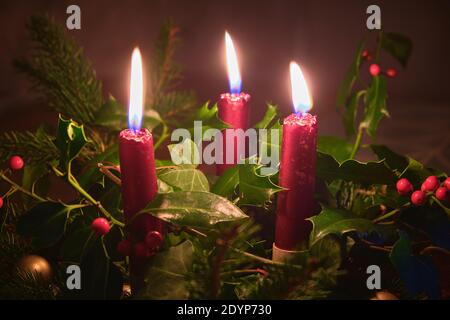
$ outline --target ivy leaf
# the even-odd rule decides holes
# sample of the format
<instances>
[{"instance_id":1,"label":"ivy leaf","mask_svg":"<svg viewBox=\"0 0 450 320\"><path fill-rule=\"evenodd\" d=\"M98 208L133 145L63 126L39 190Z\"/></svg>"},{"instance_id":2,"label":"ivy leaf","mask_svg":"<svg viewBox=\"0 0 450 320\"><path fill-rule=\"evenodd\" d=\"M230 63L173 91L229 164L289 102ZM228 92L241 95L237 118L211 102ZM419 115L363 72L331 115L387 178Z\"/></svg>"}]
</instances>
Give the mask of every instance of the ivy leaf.
<instances>
[{"instance_id":1,"label":"ivy leaf","mask_svg":"<svg viewBox=\"0 0 450 320\"><path fill-rule=\"evenodd\" d=\"M54 143L60 152L61 158L60 166L62 164L65 169L71 161L77 156L85 145L89 142L85 134L84 130L83 125L79 125L75 122L71 120L64 120L61 115L59 117L57 135Z\"/></svg>"},{"instance_id":2,"label":"ivy leaf","mask_svg":"<svg viewBox=\"0 0 450 320\"><path fill-rule=\"evenodd\" d=\"M362 52L364 48L364 42L361 42L357 50L356 55L350 67L347 72L345 77L338 91L337 100L337 105L338 109L344 108L346 104L347 98L350 94L352 90L354 84L356 80L359 75L359 69L361 64L362 58Z\"/></svg>"},{"instance_id":3,"label":"ivy leaf","mask_svg":"<svg viewBox=\"0 0 450 320\"><path fill-rule=\"evenodd\" d=\"M194 192L178 191L172 193L162 194L158 195L156 199L148 204L140 213L148 213L160 219L177 225L184 226L204 228L210 228L216 224L222 222L237 221L248 217L236 206L228 200L212 193L206 192Z\"/></svg>"},{"instance_id":4,"label":"ivy leaf","mask_svg":"<svg viewBox=\"0 0 450 320\"><path fill-rule=\"evenodd\" d=\"M365 89L352 94L348 103L344 111L343 118L344 126L346 130L346 135L350 136L354 135L356 133L355 122L357 114L357 110L359 105L360 98L364 96L366 93Z\"/></svg>"},{"instance_id":5,"label":"ivy leaf","mask_svg":"<svg viewBox=\"0 0 450 320\"><path fill-rule=\"evenodd\" d=\"M351 212L339 209L324 207L319 214L307 219L313 223L313 229L310 236L310 243L312 244L330 234L334 234L340 236L350 231L369 232L375 229L375 225L369 220L357 217Z\"/></svg>"},{"instance_id":6,"label":"ivy leaf","mask_svg":"<svg viewBox=\"0 0 450 320\"><path fill-rule=\"evenodd\" d=\"M99 111L96 116L96 124L107 128L112 131L117 132L124 129L128 127L128 113L125 107L112 97L109 98L103 105ZM163 123L160 115L157 111L152 108L144 108L142 123L142 127L152 129Z\"/></svg>"},{"instance_id":7,"label":"ivy leaf","mask_svg":"<svg viewBox=\"0 0 450 320\"><path fill-rule=\"evenodd\" d=\"M176 144L171 144L167 146L169 150L172 162L177 165L181 165L186 168L196 168L200 162L200 154L196 143L190 139L185 139L181 142Z\"/></svg>"},{"instance_id":8,"label":"ivy leaf","mask_svg":"<svg viewBox=\"0 0 450 320\"><path fill-rule=\"evenodd\" d=\"M255 125L254 128L259 129L265 129L269 127L273 121L273 120L277 118L277 108L275 105L269 104L268 103L266 112L262 120Z\"/></svg>"},{"instance_id":9,"label":"ivy leaf","mask_svg":"<svg viewBox=\"0 0 450 320\"><path fill-rule=\"evenodd\" d=\"M351 181L358 182L365 185L376 184L391 184L398 180L396 176L385 164L384 161L370 162L365 163L354 160L346 160L340 164L330 155L318 151L317 156L317 175L324 180L331 181L341 179L347 181Z\"/></svg>"},{"instance_id":10,"label":"ivy leaf","mask_svg":"<svg viewBox=\"0 0 450 320\"><path fill-rule=\"evenodd\" d=\"M319 136L318 140L317 149L319 151L322 153L328 154L332 156L340 163L348 159L350 156L353 146L345 140L337 137L331 136Z\"/></svg>"},{"instance_id":11,"label":"ivy leaf","mask_svg":"<svg viewBox=\"0 0 450 320\"><path fill-rule=\"evenodd\" d=\"M228 197L232 194L239 183L239 166L233 166L225 171L219 178L215 183L212 188L211 192L224 197Z\"/></svg>"},{"instance_id":12,"label":"ivy leaf","mask_svg":"<svg viewBox=\"0 0 450 320\"><path fill-rule=\"evenodd\" d=\"M158 170L158 178L162 181L176 190L185 191L200 191L209 192L209 184L208 180L204 174L200 170L189 168L182 167L178 167L175 169L168 169Z\"/></svg>"},{"instance_id":13,"label":"ivy leaf","mask_svg":"<svg viewBox=\"0 0 450 320\"><path fill-rule=\"evenodd\" d=\"M32 209L20 217L17 227L19 233L25 236L31 237L33 244L36 248L47 248L54 244L61 238L65 231L66 221L70 213L71 208L60 203L47 201L49 202L42 202L33 207Z\"/></svg>"},{"instance_id":14,"label":"ivy leaf","mask_svg":"<svg viewBox=\"0 0 450 320\"><path fill-rule=\"evenodd\" d=\"M379 122L383 116L390 116L386 108L387 89L385 77L377 76L372 78L372 82L365 96L365 112L364 117L361 123L360 122L360 127L365 128L367 132L370 136L375 136L376 132Z\"/></svg>"},{"instance_id":15,"label":"ivy leaf","mask_svg":"<svg viewBox=\"0 0 450 320\"><path fill-rule=\"evenodd\" d=\"M163 181L159 179L157 181L158 193L160 194L173 192L174 191L173 187L172 187Z\"/></svg>"},{"instance_id":16,"label":"ivy leaf","mask_svg":"<svg viewBox=\"0 0 450 320\"><path fill-rule=\"evenodd\" d=\"M247 164L239 164L239 189L241 196L240 204L246 205L265 206L270 203L274 194L285 189L272 182L271 177L273 176L264 176L259 173L259 170L262 166L258 164Z\"/></svg>"},{"instance_id":17,"label":"ivy leaf","mask_svg":"<svg viewBox=\"0 0 450 320\"><path fill-rule=\"evenodd\" d=\"M156 255L153 259L144 279L145 285L138 295L138 299L174 300L189 299L188 283L185 277L186 273L192 268L194 246L189 240L184 242Z\"/></svg>"},{"instance_id":18,"label":"ivy leaf","mask_svg":"<svg viewBox=\"0 0 450 320\"><path fill-rule=\"evenodd\" d=\"M384 33L381 37L381 47L388 52L395 58L400 62L403 67L406 67L407 63L412 52L412 41L407 37L403 35L395 33Z\"/></svg>"},{"instance_id":19,"label":"ivy leaf","mask_svg":"<svg viewBox=\"0 0 450 320\"><path fill-rule=\"evenodd\" d=\"M400 276L406 288L411 295L416 295L425 292L430 299L439 299L439 278L437 270L430 257L413 255L409 236L404 232L400 232L400 237L394 245L389 257Z\"/></svg>"}]
</instances>

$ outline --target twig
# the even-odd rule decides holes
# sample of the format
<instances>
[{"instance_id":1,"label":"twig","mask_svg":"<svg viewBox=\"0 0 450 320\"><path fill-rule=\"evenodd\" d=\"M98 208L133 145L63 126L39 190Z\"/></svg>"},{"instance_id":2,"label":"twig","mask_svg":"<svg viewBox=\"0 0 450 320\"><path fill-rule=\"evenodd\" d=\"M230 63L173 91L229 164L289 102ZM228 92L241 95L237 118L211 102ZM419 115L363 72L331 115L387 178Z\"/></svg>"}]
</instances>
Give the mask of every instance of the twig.
<instances>
[{"instance_id":1,"label":"twig","mask_svg":"<svg viewBox=\"0 0 450 320\"><path fill-rule=\"evenodd\" d=\"M7 182L15 188L25 194L41 202L47 201L47 199L45 199L36 194L33 193L27 190L8 178L7 176L2 173L4 172L0 172L0 178L1 178Z\"/></svg>"},{"instance_id":2,"label":"twig","mask_svg":"<svg viewBox=\"0 0 450 320\"><path fill-rule=\"evenodd\" d=\"M111 169L120 172L120 167L116 166L106 166L101 163L98 163L98 165L99 171L119 186L121 186L121 179L115 175L109 170Z\"/></svg>"}]
</instances>

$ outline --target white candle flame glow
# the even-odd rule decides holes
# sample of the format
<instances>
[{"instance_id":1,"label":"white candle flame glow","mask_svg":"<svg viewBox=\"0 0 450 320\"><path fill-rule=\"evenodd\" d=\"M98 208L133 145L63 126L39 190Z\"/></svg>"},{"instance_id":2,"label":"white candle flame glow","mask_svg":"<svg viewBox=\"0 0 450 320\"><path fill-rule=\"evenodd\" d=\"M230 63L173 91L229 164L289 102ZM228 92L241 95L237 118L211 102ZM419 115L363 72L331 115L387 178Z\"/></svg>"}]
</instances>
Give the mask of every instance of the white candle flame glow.
<instances>
[{"instance_id":1,"label":"white candle flame glow","mask_svg":"<svg viewBox=\"0 0 450 320\"><path fill-rule=\"evenodd\" d=\"M141 129L143 110L144 98L143 79L143 75L142 60L140 51L137 46L133 51L132 56L131 67L130 90L129 102L128 121L129 128L137 131Z\"/></svg>"},{"instance_id":2,"label":"white candle flame glow","mask_svg":"<svg viewBox=\"0 0 450 320\"><path fill-rule=\"evenodd\" d=\"M309 94L307 84L300 67L297 63L291 61L290 65L290 69L291 87L292 100L294 108L297 113L304 113L308 111L312 108L312 100Z\"/></svg>"},{"instance_id":3,"label":"white candle flame glow","mask_svg":"<svg viewBox=\"0 0 450 320\"><path fill-rule=\"evenodd\" d=\"M228 71L229 84L231 93L241 93L241 79L236 52L234 47L233 42L229 34L225 31L226 54L227 67Z\"/></svg>"}]
</instances>

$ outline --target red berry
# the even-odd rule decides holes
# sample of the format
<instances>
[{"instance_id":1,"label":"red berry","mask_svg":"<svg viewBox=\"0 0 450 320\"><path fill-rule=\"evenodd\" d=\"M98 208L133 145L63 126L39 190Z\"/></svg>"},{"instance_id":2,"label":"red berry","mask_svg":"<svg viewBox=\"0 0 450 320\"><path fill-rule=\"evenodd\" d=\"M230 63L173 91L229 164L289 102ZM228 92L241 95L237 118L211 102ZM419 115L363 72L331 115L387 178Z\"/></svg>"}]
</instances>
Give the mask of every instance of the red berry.
<instances>
[{"instance_id":1,"label":"red berry","mask_svg":"<svg viewBox=\"0 0 450 320\"><path fill-rule=\"evenodd\" d=\"M152 253L151 252L144 242L139 242L134 245L133 250L134 257L138 259L144 259L150 257Z\"/></svg>"},{"instance_id":2,"label":"red berry","mask_svg":"<svg viewBox=\"0 0 450 320\"><path fill-rule=\"evenodd\" d=\"M430 176L426 178L426 179L423 183L423 187L427 193L428 192L435 191L439 186L440 183L439 182L438 178L435 176Z\"/></svg>"},{"instance_id":3,"label":"red berry","mask_svg":"<svg viewBox=\"0 0 450 320\"><path fill-rule=\"evenodd\" d=\"M435 194L437 199L441 201L445 201L447 198L447 188L445 187L440 187L436 190Z\"/></svg>"},{"instance_id":4,"label":"red berry","mask_svg":"<svg viewBox=\"0 0 450 320\"><path fill-rule=\"evenodd\" d=\"M163 238L160 232L156 231L152 231L148 232L145 238L145 243L148 248L153 251L155 251L160 247L163 242Z\"/></svg>"},{"instance_id":5,"label":"red berry","mask_svg":"<svg viewBox=\"0 0 450 320\"><path fill-rule=\"evenodd\" d=\"M369 51L368 50L364 50L361 55L362 55L363 58L367 58L369 55Z\"/></svg>"},{"instance_id":6,"label":"red berry","mask_svg":"<svg viewBox=\"0 0 450 320\"><path fill-rule=\"evenodd\" d=\"M126 256L130 256L132 251L132 245L130 241L126 239L123 239L123 240L119 242L117 246L117 250L121 255Z\"/></svg>"},{"instance_id":7,"label":"red berry","mask_svg":"<svg viewBox=\"0 0 450 320\"><path fill-rule=\"evenodd\" d=\"M2 208L4 204L4 201L2 197L0 197L0 208Z\"/></svg>"},{"instance_id":8,"label":"red berry","mask_svg":"<svg viewBox=\"0 0 450 320\"><path fill-rule=\"evenodd\" d=\"M373 76L377 76L380 72L380 67L376 64L371 64L369 70L371 75Z\"/></svg>"},{"instance_id":9,"label":"red berry","mask_svg":"<svg viewBox=\"0 0 450 320\"><path fill-rule=\"evenodd\" d=\"M392 78L396 77L397 73L397 70L393 68L390 68L386 70L386 75L391 78Z\"/></svg>"},{"instance_id":10,"label":"red berry","mask_svg":"<svg viewBox=\"0 0 450 320\"><path fill-rule=\"evenodd\" d=\"M399 179L396 185L397 191L400 195L405 196L412 192L413 191L413 187L409 180L405 178Z\"/></svg>"},{"instance_id":11,"label":"red berry","mask_svg":"<svg viewBox=\"0 0 450 320\"><path fill-rule=\"evenodd\" d=\"M12 170L19 170L23 168L24 164L24 163L23 159L19 156L15 155L17 156L12 156L9 161L9 165Z\"/></svg>"},{"instance_id":12,"label":"red berry","mask_svg":"<svg viewBox=\"0 0 450 320\"><path fill-rule=\"evenodd\" d=\"M373 60L373 56L369 54L366 58L367 61L372 61Z\"/></svg>"},{"instance_id":13,"label":"red berry","mask_svg":"<svg viewBox=\"0 0 450 320\"><path fill-rule=\"evenodd\" d=\"M100 235L104 235L108 233L110 229L110 226L108 220L104 218L97 218L92 222L91 227L96 234L102 236Z\"/></svg>"},{"instance_id":14,"label":"red berry","mask_svg":"<svg viewBox=\"0 0 450 320\"><path fill-rule=\"evenodd\" d=\"M426 195L424 192L417 190L418 191L414 191L411 196L411 200L414 205L421 206L426 203Z\"/></svg>"},{"instance_id":15,"label":"red berry","mask_svg":"<svg viewBox=\"0 0 450 320\"><path fill-rule=\"evenodd\" d=\"M450 190L450 177L447 177L443 184L447 189L448 190Z\"/></svg>"}]
</instances>

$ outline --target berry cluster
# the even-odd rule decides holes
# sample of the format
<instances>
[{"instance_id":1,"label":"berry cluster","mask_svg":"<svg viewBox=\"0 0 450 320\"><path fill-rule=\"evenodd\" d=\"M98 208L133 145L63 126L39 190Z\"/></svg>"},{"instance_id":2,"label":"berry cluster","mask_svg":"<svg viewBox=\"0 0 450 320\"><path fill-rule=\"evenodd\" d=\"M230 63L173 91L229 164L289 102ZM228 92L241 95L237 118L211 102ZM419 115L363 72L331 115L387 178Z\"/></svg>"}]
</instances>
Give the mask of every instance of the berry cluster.
<instances>
[{"instance_id":1,"label":"berry cluster","mask_svg":"<svg viewBox=\"0 0 450 320\"><path fill-rule=\"evenodd\" d=\"M392 78L396 77L398 71L394 68L389 68L385 71L381 71L380 66L375 63L371 63L369 67L369 73L374 77L380 74L380 73L388 77ZM373 57L368 50L364 50L362 53L362 57L367 61L369 62L373 60Z\"/></svg>"},{"instance_id":2,"label":"berry cluster","mask_svg":"<svg viewBox=\"0 0 450 320\"><path fill-rule=\"evenodd\" d=\"M144 241L133 243L129 240L125 239L118 243L117 250L121 255L126 256L132 256L138 259L145 259L153 256L163 243L163 238L160 232L156 231L149 231L146 236Z\"/></svg>"},{"instance_id":3,"label":"berry cluster","mask_svg":"<svg viewBox=\"0 0 450 320\"><path fill-rule=\"evenodd\" d=\"M414 190L413 186L408 179L404 178L398 180L396 185L397 191L401 196L407 196L411 193L411 202L417 206L421 206L425 204L427 200L428 195L434 194L437 199L441 201L446 201L448 197L450 188L450 178L448 178L441 184L436 176L428 176L424 181L421 186L420 190L412 191Z\"/></svg>"},{"instance_id":4,"label":"berry cluster","mask_svg":"<svg viewBox=\"0 0 450 320\"><path fill-rule=\"evenodd\" d=\"M16 155L13 155L9 160L9 166L11 170L16 171L21 170L24 166L24 161L20 156ZM4 202L3 197L0 197L0 208L2 208L4 204Z\"/></svg>"}]
</instances>

